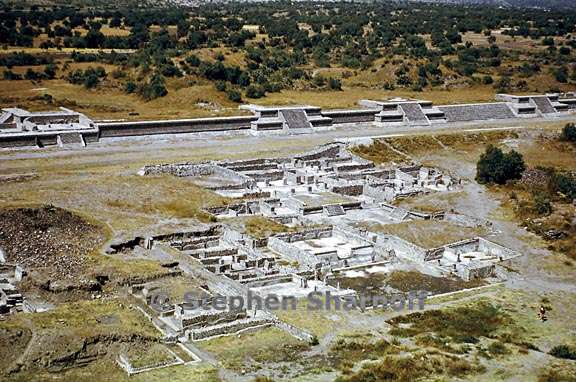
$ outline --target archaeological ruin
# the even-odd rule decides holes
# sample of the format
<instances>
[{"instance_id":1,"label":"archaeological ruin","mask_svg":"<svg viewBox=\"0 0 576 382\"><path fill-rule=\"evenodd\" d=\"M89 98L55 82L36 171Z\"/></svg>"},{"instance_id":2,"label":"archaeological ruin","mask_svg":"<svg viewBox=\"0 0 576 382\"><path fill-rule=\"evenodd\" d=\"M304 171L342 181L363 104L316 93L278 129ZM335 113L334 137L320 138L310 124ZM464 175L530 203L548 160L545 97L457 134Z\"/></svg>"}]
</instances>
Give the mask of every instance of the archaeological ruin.
<instances>
[{"instance_id":1,"label":"archaeological ruin","mask_svg":"<svg viewBox=\"0 0 576 382\"><path fill-rule=\"evenodd\" d=\"M187 288L187 294L157 299L170 291L153 281L131 285L131 293L151 308L158 324L179 341L199 341L240 332L273 326L282 329L299 338L309 340L312 335L280 320L274 313L256 304L253 308L239 307L226 300L224 310L197 309L199 303L234 296L254 297L287 296L302 298L313 292L326 292L344 299L358 297L358 291L340 287L341 276L363 270L390 269L411 264L432 275L455 278L468 281L481 279L490 282L502 281L506 276L505 265L519 254L484 237L475 236L429 248L401 237L371 229L370 224L408 224L427 221L464 227L484 225L489 228L490 223L447 211L428 213L394 206L396 200L424 194L449 192L461 188L461 181L445 172L420 165L384 167L354 155L345 143L330 143L306 152L290 156L237 160L174 163L144 166L138 173L143 177L172 176L184 178L200 186L232 199L227 205L204 209L216 222L189 230L135 239L110 245L110 254L138 250L139 255L153 254L174 260L173 253L195 265L187 272L204 280L204 284ZM268 219L284 226L285 231L263 236L255 236L231 222L256 217Z\"/></svg>"},{"instance_id":2,"label":"archaeological ruin","mask_svg":"<svg viewBox=\"0 0 576 382\"><path fill-rule=\"evenodd\" d=\"M396 126L417 127L460 124L464 123L532 119L548 119L570 115L576 108L576 95L572 93L554 94L517 96L505 94L497 95L496 102L474 104L434 105L432 101L396 98L385 100L359 100L359 109L337 110L323 110L319 107L306 105L264 107L255 105L242 105L240 109L251 114L225 117L148 121L93 121L84 115L64 108L56 112L31 112L18 108L4 108L0 117L0 148L54 146L76 148L110 138L167 134L195 133L240 132L254 135L287 134L303 134L347 127L358 124L385 129Z\"/></svg>"}]
</instances>

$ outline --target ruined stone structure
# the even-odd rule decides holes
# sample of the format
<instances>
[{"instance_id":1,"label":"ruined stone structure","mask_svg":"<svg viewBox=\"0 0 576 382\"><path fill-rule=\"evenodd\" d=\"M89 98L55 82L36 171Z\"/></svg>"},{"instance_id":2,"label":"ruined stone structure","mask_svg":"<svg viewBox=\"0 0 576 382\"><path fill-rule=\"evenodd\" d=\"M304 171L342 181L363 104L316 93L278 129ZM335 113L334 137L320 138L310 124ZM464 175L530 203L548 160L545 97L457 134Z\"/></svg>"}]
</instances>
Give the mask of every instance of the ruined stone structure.
<instances>
[{"instance_id":1,"label":"ruined stone structure","mask_svg":"<svg viewBox=\"0 0 576 382\"><path fill-rule=\"evenodd\" d=\"M16 108L4 109L0 117L0 147L48 146L53 145L79 147L107 138L164 134L220 132L246 132L252 134L303 134L338 127L346 128L350 124L371 124L378 127L397 126L427 126L435 124L508 120L523 118L552 118L568 114L576 110L576 96L572 93L525 96L518 96L502 94L497 96L497 103L465 104L434 106L429 100L395 99L383 101L362 100L358 103L363 108L347 110L326 110L313 106L287 106L265 107L254 105L242 105L241 109L249 111L254 115L228 117L128 122L120 121L95 123L82 114L66 109L56 112L31 112Z\"/></svg>"},{"instance_id":2,"label":"ruined stone structure","mask_svg":"<svg viewBox=\"0 0 576 382\"><path fill-rule=\"evenodd\" d=\"M23 310L24 306L24 299L16 284L22 280L26 273L20 266L2 263L1 258L0 259L0 315Z\"/></svg>"},{"instance_id":3,"label":"ruined stone structure","mask_svg":"<svg viewBox=\"0 0 576 382\"><path fill-rule=\"evenodd\" d=\"M165 164L146 166L138 173L143 176L170 175L184 177L219 194L239 198L228 205L205 209L216 217L262 216L286 225L286 231L259 238L253 237L237 225L243 219L234 219L229 223L210 224L191 230L147 237L138 237L122 242L110 244L109 253L117 253L137 248L153 251L157 247L178 251L193 263L193 273L206 283L183 301L174 301L158 306L154 297L161 293L157 286L146 284L132 286L132 293L149 304L163 324L170 328L183 341L198 341L273 325L288 331L299 338L311 340L310 334L284 323L271 312L260 306L246 308L236 306L228 300L224 309L197 309L198 303L234 296L251 297L287 296L294 299L305 297L312 292L327 292L342 298L353 298L358 292L329 283L333 275L385 267L402 262L416 264L442 276L454 276L465 280L500 277L499 264L519 255L515 252L483 238L475 237L434 248L425 248L394 235L384 234L365 223L390 224L415 220L449 220L457 224L476 226L485 224L473 218L440 212L425 213L394 206L390 201L427 192L446 192L458 187L459 182L439 170L418 165L384 168L352 154L344 143L333 143L320 146L310 151L286 157L193 163Z\"/></svg>"},{"instance_id":4,"label":"ruined stone structure","mask_svg":"<svg viewBox=\"0 0 576 382\"><path fill-rule=\"evenodd\" d=\"M255 105L242 105L240 109L248 110L256 115L257 120L251 122L251 129L253 133L276 130L293 133L303 133L310 132L315 128L332 126L332 119L322 115L320 107L306 106L280 107L263 107Z\"/></svg>"},{"instance_id":5,"label":"ruined stone structure","mask_svg":"<svg viewBox=\"0 0 576 382\"><path fill-rule=\"evenodd\" d=\"M77 146L81 147L86 145L85 136L90 140L94 138L98 133L98 129L94 122L83 114L64 108L59 111L53 112L32 112L18 108L7 108L2 110L2 114L0 114L0 147L6 147L32 144L38 146L49 145L56 144L61 147L68 146Z\"/></svg>"},{"instance_id":6,"label":"ruined stone structure","mask_svg":"<svg viewBox=\"0 0 576 382\"><path fill-rule=\"evenodd\" d=\"M140 175L151 176L161 174L190 177L195 183L227 197L241 197L244 201L223 207L209 208L207 212L220 216L263 215L284 224L294 224L310 220L315 223L332 224L331 219L345 216L354 219L355 211L369 209L377 210L391 221L401 221L405 219L428 219L423 215L419 216L392 208L387 203L396 199L431 192L449 191L455 187L452 177L437 170L418 165L392 168L382 168L367 160L356 156L346 149L345 144L335 143L321 146L309 152L283 158L270 158L204 163L188 163L147 166L140 171Z\"/></svg>"}]
</instances>

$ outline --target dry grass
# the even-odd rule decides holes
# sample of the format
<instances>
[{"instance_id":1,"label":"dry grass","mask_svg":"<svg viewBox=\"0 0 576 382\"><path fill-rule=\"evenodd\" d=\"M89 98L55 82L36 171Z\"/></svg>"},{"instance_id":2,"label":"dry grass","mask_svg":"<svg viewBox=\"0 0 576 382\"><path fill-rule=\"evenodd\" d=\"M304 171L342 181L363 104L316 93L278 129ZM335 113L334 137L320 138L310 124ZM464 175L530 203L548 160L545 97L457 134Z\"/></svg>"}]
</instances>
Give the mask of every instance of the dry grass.
<instances>
[{"instance_id":1,"label":"dry grass","mask_svg":"<svg viewBox=\"0 0 576 382\"><path fill-rule=\"evenodd\" d=\"M557 138L559 132L538 138L532 141L521 143L519 149L523 155L527 164L533 167L539 166L546 167L552 167L570 171L576 169L576 145L568 142L560 142Z\"/></svg>"},{"instance_id":2,"label":"dry grass","mask_svg":"<svg viewBox=\"0 0 576 382\"><path fill-rule=\"evenodd\" d=\"M530 38L519 36L514 37L502 34L500 30L492 31L492 36L496 38L496 43L502 50L514 50L522 52L533 52L545 50L547 47L542 44L541 40L534 40ZM489 47L488 37L481 33L468 32L462 34L463 43L470 42L476 46Z\"/></svg>"},{"instance_id":3,"label":"dry grass","mask_svg":"<svg viewBox=\"0 0 576 382\"><path fill-rule=\"evenodd\" d=\"M457 191L459 192L439 193L433 193L414 198L408 198L399 200L394 203L404 208L430 213L442 211L448 211L454 207L458 199L467 197L463 191Z\"/></svg>"},{"instance_id":4,"label":"dry grass","mask_svg":"<svg viewBox=\"0 0 576 382\"><path fill-rule=\"evenodd\" d=\"M126 235L144 230L150 226L156 224L157 219L190 218L207 220L208 216L202 211L203 207L223 204L228 200L212 192L201 188L182 178L168 176L156 177L143 177L136 175L119 176L109 175L102 175L86 172L82 177L64 173L64 178L54 182L56 173L47 178L43 177L31 184L36 185L22 191L22 185L15 183L6 185L0 205L6 205L38 203L47 203L74 210L80 210L101 222L107 223L114 232L120 232Z\"/></svg>"},{"instance_id":5,"label":"dry grass","mask_svg":"<svg viewBox=\"0 0 576 382\"><path fill-rule=\"evenodd\" d=\"M225 93L217 92L213 85L202 85L188 86L184 79L170 79L167 83L170 90L167 96L146 102L134 94L126 94L118 88L107 86L102 86L95 90L90 90L78 85L73 85L63 80L50 80L35 84L29 81L0 81L0 107L12 107L16 105L35 110L40 109L54 109L58 106L65 106L86 113L91 117L97 119L134 119L138 120L157 119L169 119L234 115L243 114L237 109L237 105L228 100ZM53 98L53 105L49 105L34 98L43 94L50 94ZM91 64L82 64L87 67Z\"/></svg>"},{"instance_id":6,"label":"dry grass","mask_svg":"<svg viewBox=\"0 0 576 382\"><path fill-rule=\"evenodd\" d=\"M417 245L425 249L436 248L446 244L483 235L486 233L484 229L466 227L443 221L412 221L395 224L380 225L380 224L369 225L367 229L377 232L394 235Z\"/></svg>"},{"instance_id":7,"label":"dry grass","mask_svg":"<svg viewBox=\"0 0 576 382\"><path fill-rule=\"evenodd\" d=\"M431 134L413 135L375 140L371 145L359 145L352 149L354 153L364 158L380 164L385 163L395 163L412 162L412 156L420 156L432 154L449 150L467 152L480 150L483 146L491 143L496 144L506 139L516 138L519 136L513 131L487 131L489 132L471 133Z\"/></svg>"},{"instance_id":8,"label":"dry grass","mask_svg":"<svg viewBox=\"0 0 576 382\"><path fill-rule=\"evenodd\" d=\"M339 281L341 288L352 289L361 294L374 294L377 290L385 291L389 287L404 292L423 290L435 294L439 294L451 292L477 287L483 285L485 281L477 280L467 282L457 278L439 277L429 275L414 271L394 271L390 273L377 273L359 277L336 277L337 283Z\"/></svg>"},{"instance_id":9,"label":"dry grass","mask_svg":"<svg viewBox=\"0 0 576 382\"><path fill-rule=\"evenodd\" d=\"M286 362L295 362L301 359L300 353L310 348L308 344L298 340L286 332L277 328L272 327L259 330L255 332L223 337L201 342L199 343L199 347L203 350L212 353L224 367L237 371L246 370L244 371L256 370L271 363Z\"/></svg>"},{"instance_id":10,"label":"dry grass","mask_svg":"<svg viewBox=\"0 0 576 382\"><path fill-rule=\"evenodd\" d=\"M476 102L486 102L494 99L496 92L493 88L480 86L475 88L442 90L428 90L424 92L416 92L402 89L391 91L361 87L344 87L344 91L317 91L285 90L279 93L272 93L259 100L254 100L254 103L265 105L294 104L309 104L319 106L328 109L350 108L358 107L357 102L362 99L367 99L380 100L395 97L401 97L433 100L435 104L463 103Z\"/></svg>"},{"instance_id":11,"label":"dry grass","mask_svg":"<svg viewBox=\"0 0 576 382\"><path fill-rule=\"evenodd\" d=\"M217 48L202 48L194 50L193 53L197 56L203 61L209 61L213 62L216 61L216 56L221 53L224 57L223 64L227 66L238 66L244 69L246 66L246 56L244 52L240 51L234 51L233 49L226 47L221 47Z\"/></svg>"},{"instance_id":12,"label":"dry grass","mask_svg":"<svg viewBox=\"0 0 576 382\"><path fill-rule=\"evenodd\" d=\"M281 233L290 231L290 227L283 225L265 217L250 217L245 220L244 225L245 229L245 233L253 237L258 238L265 238L278 233Z\"/></svg>"},{"instance_id":13,"label":"dry grass","mask_svg":"<svg viewBox=\"0 0 576 382\"><path fill-rule=\"evenodd\" d=\"M377 164L400 163L409 161L408 157L397 152L393 150L389 144L385 144L382 140L376 140L370 145L362 145L356 146L352 148L352 152L357 155L363 158L370 160Z\"/></svg>"},{"instance_id":14,"label":"dry grass","mask_svg":"<svg viewBox=\"0 0 576 382\"><path fill-rule=\"evenodd\" d=\"M86 113L94 118L109 119L161 119L235 115L242 114L237 108L237 104L230 102L225 93L216 91L212 84L199 84L190 85L183 79L171 79L166 82L169 90L168 96L147 102L133 94L129 95L115 87L103 86L95 90L88 90L78 85L73 85L61 80L52 80L34 84L29 81L0 81L0 107L8 107L16 104L26 107L38 108L40 105L43 109L50 108L47 104L39 104L32 98L47 93L53 97L55 105L60 104ZM395 96L416 97L434 99L436 103L449 103L458 100L465 102L473 102L486 101L493 98L494 92L485 93L473 91L462 92L456 91L435 91L419 94L403 91L390 92L363 88L345 88L343 92L327 91L315 91L285 90L279 93L270 93L267 97L256 100L249 99L248 102L264 105L289 104L310 104L332 109L357 107L357 101L361 99L382 99ZM237 52L225 56L228 64L241 64L243 60ZM206 50L203 55L212 55L216 50Z\"/></svg>"}]
</instances>

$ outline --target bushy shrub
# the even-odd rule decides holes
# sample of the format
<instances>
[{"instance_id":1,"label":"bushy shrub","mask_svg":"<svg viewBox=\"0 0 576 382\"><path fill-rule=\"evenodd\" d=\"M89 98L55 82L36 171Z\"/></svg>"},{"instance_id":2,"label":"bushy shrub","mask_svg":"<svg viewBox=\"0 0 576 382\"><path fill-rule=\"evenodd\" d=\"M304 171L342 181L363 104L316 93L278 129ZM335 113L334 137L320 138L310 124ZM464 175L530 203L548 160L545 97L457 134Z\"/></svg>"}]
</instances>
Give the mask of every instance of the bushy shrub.
<instances>
[{"instance_id":1,"label":"bushy shrub","mask_svg":"<svg viewBox=\"0 0 576 382\"><path fill-rule=\"evenodd\" d=\"M492 145L488 145L486 152L482 154L477 164L477 169L476 180L481 184L490 183L503 184L510 180L519 179L526 168L523 158L521 154L513 150L508 153L503 153L502 150Z\"/></svg>"},{"instance_id":2,"label":"bushy shrub","mask_svg":"<svg viewBox=\"0 0 576 382\"><path fill-rule=\"evenodd\" d=\"M162 97L168 94L168 91L165 86L164 81L161 75L155 74L150 80L149 82L141 85L138 90L140 95L146 100L151 100Z\"/></svg>"},{"instance_id":3,"label":"bushy shrub","mask_svg":"<svg viewBox=\"0 0 576 382\"><path fill-rule=\"evenodd\" d=\"M252 85L247 87L246 92L246 96L249 98L258 99L256 98L261 98L265 96L265 90L260 86L254 86Z\"/></svg>"},{"instance_id":4,"label":"bushy shrub","mask_svg":"<svg viewBox=\"0 0 576 382\"><path fill-rule=\"evenodd\" d=\"M342 85L340 80L335 78L330 78L328 83L328 87L332 90L337 90L341 91L342 89Z\"/></svg>"},{"instance_id":5,"label":"bushy shrub","mask_svg":"<svg viewBox=\"0 0 576 382\"><path fill-rule=\"evenodd\" d=\"M129 94L133 93L137 90L137 86L133 81L129 81L125 84L124 89L124 91Z\"/></svg>"},{"instance_id":6,"label":"bushy shrub","mask_svg":"<svg viewBox=\"0 0 576 382\"><path fill-rule=\"evenodd\" d=\"M536 193L534 196L534 208L537 214L540 215L549 215L552 211L552 205L550 199L543 193Z\"/></svg>"},{"instance_id":7,"label":"bushy shrub","mask_svg":"<svg viewBox=\"0 0 576 382\"><path fill-rule=\"evenodd\" d=\"M557 358L576 360L576 349L572 347L565 345L557 345L550 350L549 354Z\"/></svg>"},{"instance_id":8,"label":"bushy shrub","mask_svg":"<svg viewBox=\"0 0 576 382\"><path fill-rule=\"evenodd\" d=\"M564 127L561 134L560 139L564 141L575 142L576 142L576 124L572 123L567 123Z\"/></svg>"},{"instance_id":9,"label":"bushy shrub","mask_svg":"<svg viewBox=\"0 0 576 382\"><path fill-rule=\"evenodd\" d=\"M242 101L242 97L240 92L234 89L232 89L227 92L228 99L233 102L239 103Z\"/></svg>"}]
</instances>

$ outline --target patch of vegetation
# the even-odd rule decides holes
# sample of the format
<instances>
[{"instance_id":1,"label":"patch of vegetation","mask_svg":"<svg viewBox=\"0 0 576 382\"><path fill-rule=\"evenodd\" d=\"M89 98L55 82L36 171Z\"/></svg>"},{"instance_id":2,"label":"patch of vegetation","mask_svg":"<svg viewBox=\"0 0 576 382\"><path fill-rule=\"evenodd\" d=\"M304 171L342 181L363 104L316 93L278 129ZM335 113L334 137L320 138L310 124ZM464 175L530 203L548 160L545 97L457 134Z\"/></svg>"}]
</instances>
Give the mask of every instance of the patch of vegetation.
<instances>
[{"instance_id":1,"label":"patch of vegetation","mask_svg":"<svg viewBox=\"0 0 576 382\"><path fill-rule=\"evenodd\" d=\"M487 350L491 355L496 356L500 356L505 355L510 353L510 351L503 342L499 341L494 341L496 342L492 342L488 347Z\"/></svg>"},{"instance_id":2,"label":"patch of vegetation","mask_svg":"<svg viewBox=\"0 0 576 382\"><path fill-rule=\"evenodd\" d=\"M576 348L566 345L558 345L554 347L549 351L549 354L557 358L567 359L572 360L576 360Z\"/></svg>"},{"instance_id":3,"label":"patch of vegetation","mask_svg":"<svg viewBox=\"0 0 576 382\"><path fill-rule=\"evenodd\" d=\"M485 229L481 227L468 227L450 223L443 221L422 220L420 221L413 221L394 224L370 224L365 226L370 230L398 236L405 240L427 249L439 247L443 245L470 238L480 236L486 233Z\"/></svg>"},{"instance_id":4,"label":"patch of vegetation","mask_svg":"<svg viewBox=\"0 0 576 382\"><path fill-rule=\"evenodd\" d=\"M543 370L539 373L537 381L540 382L572 382L576 381L576 368L564 365L552 365Z\"/></svg>"},{"instance_id":5,"label":"patch of vegetation","mask_svg":"<svg viewBox=\"0 0 576 382\"><path fill-rule=\"evenodd\" d=\"M213 353L218 359L224 367L237 371L255 371L265 365L281 362L299 362L301 353L309 349L310 345L305 342L296 339L281 329L273 328L265 328L252 333L246 333L235 336L230 336L218 338L202 342L198 345L204 350Z\"/></svg>"},{"instance_id":6,"label":"patch of vegetation","mask_svg":"<svg viewBox=\"0 0 576 382\"><path fill-rule=\"evenodd\" d=\"M433 332L444 337L450 337L453 341L460 342L474 342L471 337L487 337L492 335L504 325L512 323L510 317L498 307L484 300L482 300L472 305L446 310L433 310L421 312L417 312L404 316L397 317L386 321L395 327L393 335L413 336L424 333ZM410 325L406 328L401 328L400 325Z\"/></svg>"},{"instance_id":7,"label":"patch of vegetation","mask_svg":"<svg viewBox=\"0 0 576 382\"><path fill-rule=\"evenodd\" d=\"M397 163L401 163L409 161L408 157L395 151L387 144L382 140L376 140L370 145L359 145L352 148L352 152L357 155L364 158L372 161L378 164L394 162Z\"/></svg>"},{"instance_id":8,"label":"patch of vegetation","mask_svg":"<svg viewBox=\"0 0 576 382\"><path fill-rule=\"evenodd\" d=\"M115 357L122 347L141 346L158 342L161 338L161 334L142 313L128 306L125 301L113 299L103 300L84 301L60 305L50 311L35 313L23 313L12 316L4 323L0 323L0 328L6 325L17 325L34 331L35 338L22 362L24 366L20 371L36 370L40 369L55 371L75 366L82 361L94 362L107 356Z\"/></svg>"},{"instance_id":9,"label":"patch of vegetation","mask_svg":"<svg viewBox=\"0 0 576 382\"><path fill-rule=\"evenodd\" d=\"M330 280L330 284L340 283L341 288L353 289L360 293L365 293L383 290L388 287L404 292L407 292L420 290L429 292L433 294L441 294L485 285L484 281L480 280L464 281L457 278L437 277L425 274L415 271L394 271L388 274L380 273L375 273L365 277L344 277L337 276L334 280Z\"/></svg>"},{"instance_id":10,"label":"patch of vegetation","mask_svg":"<svg viewBox=\"0 0 576 382\"><path fill-rule=\"evenodd\" d=\"M346 369L360 361L370 359L377 359L389 352L395 347L385 340L381 339L382 340L373 341L357 339L349 339L341 338L331 345L328 355L328 357L333 365L342 369Z\"/></svg>"},{"instance_id":11,"label":"patch of vegetation","mask_svg":"<svg viewBox=\"0 0 576 382\"><path fill-rule=\"evenodd\" d=\"M503 184L510 180L520 179L526 167L523 158L521 154L513 150L508 153L503 153L501 149L492 145L488 145L486 152L482 154L477 164L477 169L476 180L482 184L489 184L494 183L499 184Z\"/></svg>"},{"instance_id":12,"label":"patch of vegetation","mask_svg":"<svg viewBox=\"0 0 576 382\"><path fill-rule=\"evenodd\" d=\"M552 168L537 168L527 170L521 181L506 187L510 190L507 197L507 204L512 205L515 218L520 221L532 232L548 241L549 249L565 254L570 257L576 257L576 247L574 246L576 229L572 223L575 213L572 203L576 198L576 177L570 172Z\"/></svg>"},{"instance_id":13,"label":"patch of vegetation","mask_svg":"<svg viewBox=\"0 0 576 382\"><path fill-rule=\"evenodd\" d=\"M454 356L448 356L439 354L422 352L407 357L387 356L380 361L367 363L363 365L361 369L349 375L338 377L336 382L355 382L386 381L409 382L420 380L426 377L446 375L450 377L462 377L474 373L483 371L483 368L471 364L467 361Z\"/></svg>"},{"instance_id":14,"label":"patch of vegetation","mask_svg":"<svg viewBox=\"0 0 576 382\"><path fill-rule=\"evenodd\" d=\"M276 222L270 219L263 217L251 217L246 220L244 225L246 234L256 238L265 238L275 234L280 233L287 232L291 230L290 228L282 224Z\"/></svg>"},{"instance_id":15,"label":"patch of vegetation","mask_svg":"<svg viewBox=\"0 0 576 382\"><path fill-rule=\"evenodd\" d=\"M560 140L570 142L576 142L576 124L572 123L570 123L565 125L560 136Z\"/></svg>"},{"instance_id":16,"label":"patch of vegetation","mask_svg":"<svg viewBox=\"0 0 576 382\"><path fill-rule=\"evenodd\" d=\"M133 346L127 351L126 355L132 366L136 368L147 367L153 367L175 361L174 355L170 353L164 345L155 343L145 347L137 346Z\"/></svg>"}]
</instances>

